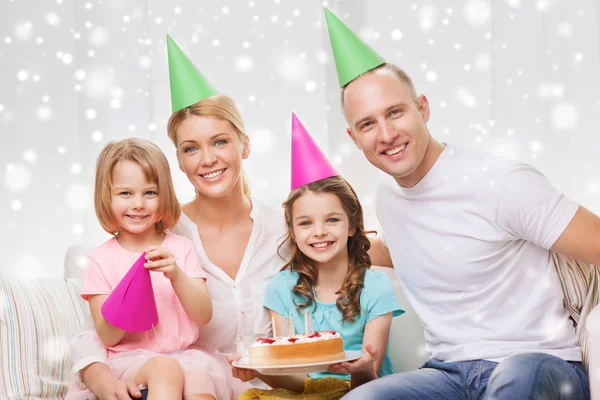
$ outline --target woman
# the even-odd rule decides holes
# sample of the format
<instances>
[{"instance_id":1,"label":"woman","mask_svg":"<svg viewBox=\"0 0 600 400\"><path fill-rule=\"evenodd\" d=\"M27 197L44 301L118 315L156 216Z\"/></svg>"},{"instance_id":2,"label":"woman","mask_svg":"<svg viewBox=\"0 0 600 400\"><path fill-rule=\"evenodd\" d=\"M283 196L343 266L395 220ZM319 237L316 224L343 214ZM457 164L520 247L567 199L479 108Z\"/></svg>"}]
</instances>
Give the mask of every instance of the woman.
<instances>
[{"instance_id":1,"label":"woman","mask_svg":"<svg viewBox=\"0 0 600 400\"><path fill-rule=\"evenodd\" d=\"M286 233L282 210L271 207L251 197L241 162L250 155L250 141L245 132L241 115L231 98L208 90L209 97L199 93L194 104L175 107L178 103L174 97L174 77L171 73L171 89L174 111L168 123L168 133L176 148L179 166L196 189L196 197L189 203L182 205L182 215L172 232L194 240L207 276L207 283L213 304L213 316L211 321L200 329L200 336L196 344L201 349L223 353L240 353L260 336L269 335L270 319L263 305L264 291L268 280L284 266L285 260L277 253L278 241ZM125 399L142 397L140 392L132 382L122 382L112 376L106 364L106 351L96 340L92 326L71 339L71 351L75 363L73 370L78 373L87 387L101 399ZM236 396L249 387L232 378L233 391ZM177 62L190 62L182 52L179 61L173 59L169 48L170 70ZM198 70L195 84L208 85Z\"/></svg>"}]
</instances>

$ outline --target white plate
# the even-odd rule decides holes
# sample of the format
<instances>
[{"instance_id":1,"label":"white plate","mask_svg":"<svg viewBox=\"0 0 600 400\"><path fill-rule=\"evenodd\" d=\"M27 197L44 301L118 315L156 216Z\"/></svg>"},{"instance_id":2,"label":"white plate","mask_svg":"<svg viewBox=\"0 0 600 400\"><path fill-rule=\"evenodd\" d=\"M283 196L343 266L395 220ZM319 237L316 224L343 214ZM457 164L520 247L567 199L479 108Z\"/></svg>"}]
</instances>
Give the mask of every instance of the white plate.
<instances>
[{"instance_id":1,"label":"white plate","mask_svg":"<svg viewBox=\"0 0 600 400\"><path fill-rule=\"evenodd\" d=\"M341 360L319 362L307 364L284 365L270 366L250 366L248 358L244 357L232 363L234 367L245 369L252 369L264 375L287 375L299 373L310 373L327 371L329 366L338 363L356 360L360 358L363 354L361 351L345 351L345 358Z\"/></svg>"}]
</instances>

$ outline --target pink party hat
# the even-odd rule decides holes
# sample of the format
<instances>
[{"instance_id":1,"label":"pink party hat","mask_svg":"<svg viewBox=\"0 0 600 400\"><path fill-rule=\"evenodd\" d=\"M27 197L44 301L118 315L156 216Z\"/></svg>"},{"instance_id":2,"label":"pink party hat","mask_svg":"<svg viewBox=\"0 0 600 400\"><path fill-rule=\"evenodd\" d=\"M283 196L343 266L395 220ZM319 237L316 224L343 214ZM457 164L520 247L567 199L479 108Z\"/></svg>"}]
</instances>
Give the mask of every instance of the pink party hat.
<instances>
[{"instance_id":1,"label":"pink party hat","mask_svg":"<svg viewBox=\"0 0 600 400\"><path fill-rule=\"evenodd\" d=\"M106 321L116 327L129 332L141 332L146 331L157 325L158 321L158 314L149 270L144 267L145 260L145 253L143 253L133 265L125 276L119 283L106 300L102 306L101 311Z\"/></svg>"},{"instance_id":2,"label":"pink party hat","mask_svg":"<svg viewBox=\"0 0 600 400\"><path fill-rule=\"evenodd\" d=\"M294 190L304 185L323 179L339 175L332 166L294 113L292 113L292 167L291 190Z\"/></svg>"}]
</instances>

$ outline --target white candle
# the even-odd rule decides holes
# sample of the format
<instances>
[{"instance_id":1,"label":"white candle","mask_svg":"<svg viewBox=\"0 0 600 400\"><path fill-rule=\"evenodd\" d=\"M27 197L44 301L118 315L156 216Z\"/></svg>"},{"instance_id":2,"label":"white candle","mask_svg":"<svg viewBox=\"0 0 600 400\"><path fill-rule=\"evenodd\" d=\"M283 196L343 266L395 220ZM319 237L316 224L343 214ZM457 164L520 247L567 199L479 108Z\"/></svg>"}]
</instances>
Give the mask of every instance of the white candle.
<instances>
[{"instance_id":1,"label":"white candle","mask_svg":"<svg viewBox=\"0 0 600 400\"><path fill-rule=\"evenodd\" d=\"M305 310L304 315L304 332L307 336L309 333L308 328L309 330L308 321L308 314Z\"/></svg>"},{"instance_id":2,"label":"white candle","mask_svg":"<svg viewBox=\"0 0 600 400\"><path fill-rule=\"evenodd\" d=\"M273 338L276 338L276 332L275 319L274 314L272 311L270 312L271 316L272 330Z\"/></svg>"},{"instance_id":3,"label":"white candle","mask_svg":"<svg viewBox=\"0 0 600 400\"><path fill-rule=\"evenodd\" d=\"M289 328L289 330L288 335L291 337L295 335L295 327L293 315L290 311Z\"/></svg>"}]
</instances>

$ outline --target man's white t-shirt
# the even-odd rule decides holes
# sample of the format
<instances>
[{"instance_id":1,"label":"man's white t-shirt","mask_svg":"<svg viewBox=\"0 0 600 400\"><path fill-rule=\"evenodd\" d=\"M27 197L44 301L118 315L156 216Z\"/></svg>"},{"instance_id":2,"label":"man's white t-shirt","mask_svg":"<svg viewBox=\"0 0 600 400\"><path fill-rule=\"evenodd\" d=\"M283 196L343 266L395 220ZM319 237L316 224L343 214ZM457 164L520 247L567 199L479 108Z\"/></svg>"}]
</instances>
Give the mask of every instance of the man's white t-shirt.
<instances>
[{"instance_id":1,"label":"man's white t-shirt","mask_svg":"<svg viewBox=\"0 0 600 400\"><path fill-rule=\"evenodd\" d=\"M447 146L427 175L413 188L403 188L390 176L384 176L377 190L376 208L386 245L389 249L398 277L408 299L424 325L426 349L430 357L448 362L479 359L498 361L510 355L526 352L540 352L552 354L566 360L579 361L582 356L576 340L574 325L563 305L563 293L549 250L565 229L578 209L578 205L559 193L542 174L533 167L520 162L501 159L488 153L461 150Z\"/></svg>"}]
</instances>

